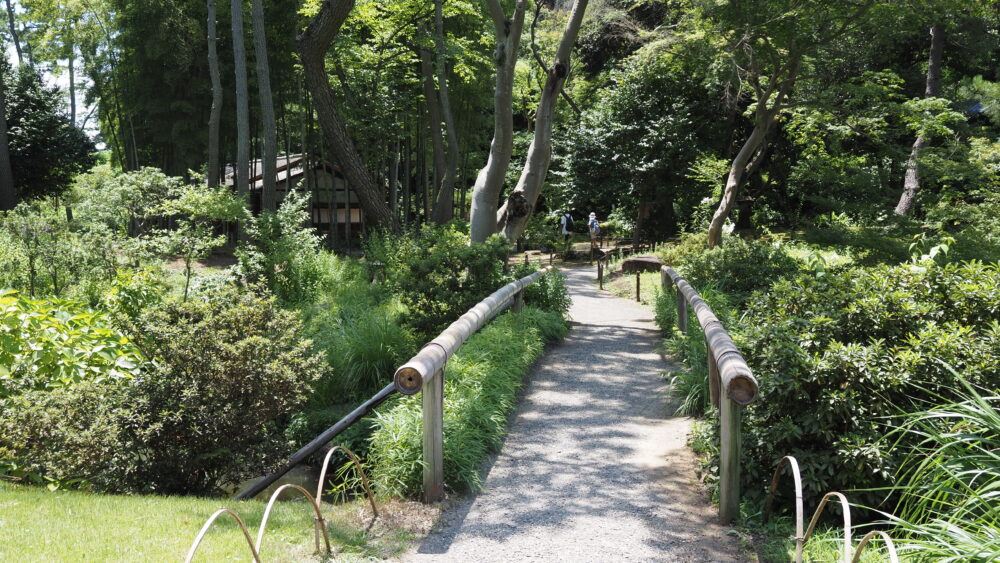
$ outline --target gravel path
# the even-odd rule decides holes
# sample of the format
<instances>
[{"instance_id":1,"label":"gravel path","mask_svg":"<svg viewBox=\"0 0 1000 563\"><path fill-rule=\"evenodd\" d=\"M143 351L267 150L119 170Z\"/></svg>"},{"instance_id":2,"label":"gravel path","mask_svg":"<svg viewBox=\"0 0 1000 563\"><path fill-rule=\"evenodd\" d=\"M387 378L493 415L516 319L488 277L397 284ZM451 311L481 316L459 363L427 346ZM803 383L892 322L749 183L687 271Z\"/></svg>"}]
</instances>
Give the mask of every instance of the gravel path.
<instances>
[{"instance_id":1,"label":"gravel path","mask_svg":"<svg viewBox=\"0 0 1000 563\"><path fill-rule=\"evenodd\" d=\"M501 452L489 468L483 493L459 501L445 512L439 527L402 558L406 561L504 562L517 561L738 561L736 540L716 523L715 513L694 477L695 457L684 444L692 421L669 416L673 411L661 372L670 368L656 351L660 338L649 309L595 289L593 268L564 268L572 300L572 329L566 341L548 351L533 369Z\"/></svg>"}]
</instances>

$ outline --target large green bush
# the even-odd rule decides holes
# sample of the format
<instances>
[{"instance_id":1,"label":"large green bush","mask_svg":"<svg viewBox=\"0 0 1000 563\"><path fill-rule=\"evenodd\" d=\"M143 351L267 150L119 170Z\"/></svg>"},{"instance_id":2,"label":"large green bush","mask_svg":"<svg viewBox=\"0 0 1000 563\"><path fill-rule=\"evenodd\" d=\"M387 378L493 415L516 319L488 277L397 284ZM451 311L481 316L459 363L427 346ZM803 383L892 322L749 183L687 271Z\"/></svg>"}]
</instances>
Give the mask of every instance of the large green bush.
<instances>
[{"instance_id":1,"label":"large green bush","mask_svg":"<svg viewBox=\"0 0 1000 563\"><path fill-rule=\"evenodd\" d=\"M321 360L304 334L297 314L280 309L272 298L249 291L228 290L208 300L167 301L135 318L122 315L117 320L148 361L141 370L119 385L103 384L96 379L54 389L35 388L0 404L0 470L9 475L64 482L78 480L112 491L207 494L263 472L288 452L281 425L283 419L303 405L321 371Z\"/></svg>"},{"instance_id":2,"label":"large green bush","mask_svg":"<svg viewBox=\"0 0 1000 563\"><path fill-rule=\"evenodd\" d=\"M445 484L452 490L478 489L481 481L481 465L489 453L500 446L505 432L507 417L516 404L516 394L530 366L542 353L543 343L562 338L568 330L560 314L527 308L520 314L505 314L473 336L449 361L445 372L444 453ZM369 449L373 479L382 494L411 495L421 491L422 459L420 396L400 398L392 407L379 413Z\"/></svg>"},{"instance_id":3,"label":"large green bush","mask_svg":"<svg viewBox=\"0 0 1000 563\"><path fill-rule=\"evenodd\" d=\"M765 238L748 240L738 237L724 237L722 245L710 250L701 249L688 238L682 246L683 252L665 251L671 259L667 261L697 289L711 285L731 296L738 302L746 300L752 292L769 288L774 281L797 273L801 265L786 252L781 243Z\"/></svg>"},{"instance_id":4,"label":"large green bush","mask_svg":"<svg viewBox=\"0 0 1000 563\"><path fill-rule=\"evenodd\" d=\"M817 499L827 491L888 485L899 464L900 449L885 441L890 416L927 407L925 402L953 396L957 378L937 360L946 361L970 382L995 390L1000 384L1000 275L997 266L975 263L941 266L928 263L853 269L833 275L800 277L776 283L768 294L758 295L751 303L737 329L737 342L761 384L758 402L746 409L744 421L744 483L751 496L760 496L776 462L784 455L796 455L801 465L807 499ZM873 507L883 499L878 495L858 493L856 499Z\"/></svg>"},{"instance_id":5,"label":"large green bush","mask_svg":"<svg viewBox=\"0 0 1000 563\"><path fill-rule=\"evenodd\" d=\"M474 305L505 283L503 271L507 253L507 244L501 236L495 235L483 243L468 243L468 235L453 225L438 226L426 225L416 233L402 237L390 234L374 235L367 240L365 248L367 264L372 270L372 276L380 278L388 291L398 296L406 311L404 322L425 338L430 339Z\"/></svg>"}]
</instances>

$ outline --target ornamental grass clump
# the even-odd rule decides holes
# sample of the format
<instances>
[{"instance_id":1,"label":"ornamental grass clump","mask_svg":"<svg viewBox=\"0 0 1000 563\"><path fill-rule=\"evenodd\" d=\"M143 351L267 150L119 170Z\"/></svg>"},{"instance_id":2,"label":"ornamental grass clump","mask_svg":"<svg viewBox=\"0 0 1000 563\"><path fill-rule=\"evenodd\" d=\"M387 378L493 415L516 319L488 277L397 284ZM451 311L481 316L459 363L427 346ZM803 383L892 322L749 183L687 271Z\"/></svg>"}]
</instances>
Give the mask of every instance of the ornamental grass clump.
<instances>
[{"instance_id":1,"label":"ornamental grass clump","mask_svg":"<svg viewBox=\"0 0 1000 563\"><path fill-rule=\"evenodd\" d=\"M444 412L444 474L446 487L461 491L474 490L481 486L481 465L490 453L500 447L506 430L507 418L516 403L516 395L530 366L542 353L544 344L565 337L567 328L560 314L527 307L522 313L503 315L469 339L449 361L445 371ZM421 398L416 395L399 399L390 409L384 409L377 417L369 451L369 460L374 481L382 494L399 495L415 495L421 490L422 468Z\"/></svg>"}]
</instances>

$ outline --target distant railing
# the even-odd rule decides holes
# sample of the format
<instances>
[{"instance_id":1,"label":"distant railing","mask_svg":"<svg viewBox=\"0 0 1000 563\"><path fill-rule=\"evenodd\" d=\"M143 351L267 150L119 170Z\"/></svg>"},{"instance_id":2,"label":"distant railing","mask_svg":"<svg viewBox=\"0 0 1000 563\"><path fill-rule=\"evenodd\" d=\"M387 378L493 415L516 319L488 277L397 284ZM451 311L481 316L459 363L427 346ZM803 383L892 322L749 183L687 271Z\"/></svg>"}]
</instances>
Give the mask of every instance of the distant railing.
<instances>
[{"instance_id":1,"label":"distant railing","mask_svg":"<svg viewBox=\"0 0 1000 563\"><path fill-rule=\"evenodd\" d=\"M722 324L705 301L694 288L670 267L664 265L661 269L661 285L665 291L672 286L676 287L678 327L681 332L687 332L688 305L694 310L704 333L707 348L709 385L711 402L720 410L720 460L719 507L720 519L726 522L734 521L739 514L740 488L741 408L754 402L758 395L758 384L746 362Z\"/></svg>"}]
</instances>

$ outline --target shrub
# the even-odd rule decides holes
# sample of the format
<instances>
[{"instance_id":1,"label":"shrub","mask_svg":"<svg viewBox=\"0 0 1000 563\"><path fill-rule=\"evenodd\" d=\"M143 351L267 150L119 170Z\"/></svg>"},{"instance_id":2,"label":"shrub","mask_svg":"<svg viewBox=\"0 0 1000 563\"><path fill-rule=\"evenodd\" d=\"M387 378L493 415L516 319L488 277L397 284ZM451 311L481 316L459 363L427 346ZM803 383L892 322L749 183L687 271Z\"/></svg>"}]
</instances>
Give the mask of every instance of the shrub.
<instances>
[{"instance_id":1,"label":"shrub","mask_svg":"<svg viewBox=\"0 0 1000 563\"><path fill-rule=\"evenodd\" d=\"M32 390L46 390L73 385L82 381L122 380L138 376L143 359L136 347L111 325L110 321L104 314L92 311L77 302L54 300L32 300L13 291L0 292L0 398Z\"/></svg>"},{"instance_id":2,"label":"shrub","mask_svg":"<svg viewBox=\"0 0 1000 563\"><path fill-rule=\"evenodd\" d=\"M124 394L124 387L85 381L75 385L46 390L33 390L10 397L0 405L0 475L54 487L65 486L122 489L118 480L123 463L132 463L120 447L122 417L119 410Z\"/></svg>"},{"instance_id":3,"label":"shrub","mask_svg":"<svg viewBox=\"0 0 1000 563\"><path fill-rule=\"evenodd\" d=\"M121 479L119 486L125 490L164 493L208 493L264 471L286 451L286 445L275 421L304 404L312 384L321 374L321 359L311 351L311 342L305 338L298 315L278 308L273 299L248 292L231 292L210 301L166 302L159 310L149 311L130 327L133 338L157 364L156 368L135 378L129 387L127 417L122 422L125 446L137 461Z\"/></svg>"},{"instance_id":4,"label":"shrub","mask_svg":"<svg viewBox=\"0 0 1000 563\"><path fill-rule=\"evenodd\" d=\"M743 302L755 291L769 288L774 281L797 273L800 268L799 263L785 252L780 243L764 239L747 240L737 237L726 237L722 245L710 250L682 254L678 271L696 288L702 288L714 283L718 290L731 296L738 302Z\"/></svg>"},{"instance_id":5,"label":"shrub","mask_svg":"<svg viewBox=\"0 0 1000 563\"><path fill-rule=\"evenodd\" d=\"M321 250L321 240L309 225L310 219L306 209L309 199L307 195L293 192L287 195L276 213L266 211L246 222L245 227L249 241L238 248L236 254L239 261L239 273L249 284L264 282L282 303L294 305L300 305L313 302L328 279L327 262L324 258L326 253Z\"/></svg>"},{"instance_id":6,"label":"shrub","mask_svg":"<svg viewBox=\"0 0 1000 563\"><path fill-rule=\"evenodd\" d=\"M557 270L553 269L541 277L525 289L525 304L539 309L558 313L563 315L567 313L571 304L571 300L568 295L565 283L565 276ZM513 268L509 277L511 281L525 277L538 269L532 265L525 265L521 264Z\"/></svg>"},{"instance_id":7,"label":"shrub","mask_svg":"<svg viewBox=\"0 0 1000 563\"><path fill-rule=\"evenodd\" d=\"M483 243L469 244L467 235L453 225L438 226L425 225L419 232L401 237L389 234L373 235L366 241L365 254L373 277L379 276L388 291L399 296L400 301L407 311L403 321L423 338L429 339L437 334L458 317L504 283L503 270L507 253L507 244L501 236L495 235Z\"/></svg>"},{"instance_id":8,"label":"shrub","mask_svg":"<svg viewBox=\"0 0 1000 563\"><path fill-rule=\"evenodd\" d=\"M819 278L805 276L776 283L768 295L759 295L751 303L740 326L737 341L761 384L759 400L745 410L745 485L751 495L760 495L774 465L783 455L796 455L801 465L807 499L818 499L825 491L887 485L899 465L901 451L911 444L904 439L900 448L886 442L887 417L900 409L917 410L938 397L954 397L956 377L932 358L948 361L969 382L995 387L1000 381L1000 274L996 266L976 263L940 266L930 263L852 270ZM883 499L875 494L859 494L861 501L872 507Z\"/></svg>"},{"instance_id":9,"label":"shrub","mask_svg":"<svg viewBox=\"0 0 1000 563\"><path fill-rule=\"evenodd\" d=\"M567 327L559 314L526 307L521 314L505 314L473 336L449 361L445 372L444 461L445 484L454 490L475 490L481 485L481 465L489 453L500 446L506 429L507 417L516 404L516 394L529 367L542 354L543 342L564 337ZM374 481L382 494L412 495L420 492L422 470L421 459L422 445L420 396L411 396L397 400L391 408L378 413L370 447L370 461Z\"/></svg>"}]
</instances>

